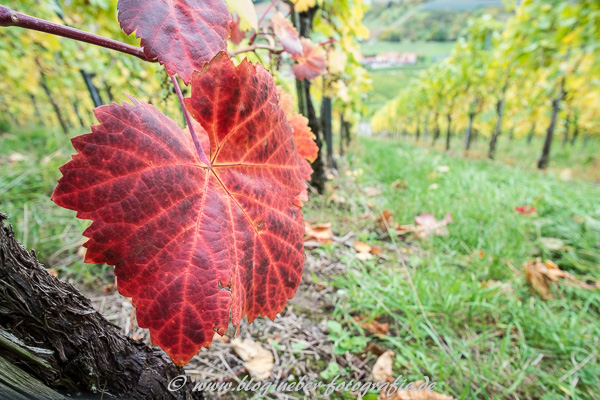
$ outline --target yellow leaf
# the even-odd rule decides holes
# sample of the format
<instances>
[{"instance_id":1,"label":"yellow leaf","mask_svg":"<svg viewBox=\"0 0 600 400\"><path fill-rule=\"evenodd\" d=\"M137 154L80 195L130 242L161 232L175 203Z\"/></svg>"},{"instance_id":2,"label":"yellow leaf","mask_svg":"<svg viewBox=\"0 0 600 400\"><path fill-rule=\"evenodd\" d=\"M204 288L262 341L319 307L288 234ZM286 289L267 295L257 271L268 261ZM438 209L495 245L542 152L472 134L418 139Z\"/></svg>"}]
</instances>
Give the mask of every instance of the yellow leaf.
<instances>
[{"instance_id":1,"label":"yellow leaf","mask_svg":"<svg viewBox=\"0 0 600 400\"><path fill-rule=\"evenodd\" d=\"M240 19L240 27L241 31L246 31L251 29L258 30L258 20L256 12L254 5L251 0L225 0L227 5L229 9L232 14L237 14Z\"/></svg>"},{"instance_id":2,"label":"yellow leaf","mask_svg":"<svg viewBox=\"0 0 600 400\"><path fill-rule=\"evenodd\" d=\"M301 12L308 11L308 10L316 5L316 0L291 0L294 5L294 7L297 12Z\"/></svg>"}]
</instances>

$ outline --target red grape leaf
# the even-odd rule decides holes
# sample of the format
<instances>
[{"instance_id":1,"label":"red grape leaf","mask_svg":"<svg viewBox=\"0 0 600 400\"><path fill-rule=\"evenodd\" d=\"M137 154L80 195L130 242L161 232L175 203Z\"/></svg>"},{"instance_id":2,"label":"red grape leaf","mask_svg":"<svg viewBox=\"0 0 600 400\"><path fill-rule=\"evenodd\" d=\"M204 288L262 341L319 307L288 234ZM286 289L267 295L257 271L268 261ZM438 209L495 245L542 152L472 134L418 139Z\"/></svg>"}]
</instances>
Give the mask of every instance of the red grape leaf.
<instances>
[{"instance_id":1,"label":"red grape leaf","mask_svg":"<svg viewBox=\"0 0 600 400\"><path fill-rule=\"evenodd\" d=\"M325 50L317 44L314 43L310 40L305 38L301 38L301 42L303 47L303 52L291 57L298 62L292 68L292 70L298 80L313 79L325 73L327 66L327 58Z\"/></svg>"},{"instance_id":2,"label":"red grape leaf","mask_svg":"<svg viewBox=\"0 0 600 400\"><path fill-rule=\"evenodd\" d=\"M240 26L240 20L238 16L236 15L233 19L231 25L230 40L231 40L233 44L238 45L244 40L246 36L246 32L245 31L241 31Z\"/></svg>"},{"instance_id":3,"label":"red grape leaf","mask_svg":"<svg viewBox=\"0 0 600 400\"><path fill-rule=\"evenodd\" d=\"M279 39L285 51L293 55L296 55L302 53L303 49L299 34L296 29L292 24L290 20L286 19L279 11L273 16L271 21L273 25L274 33Z\"/></svg>"},{"instance_id":4,"label":"red grape leaf","mask_svg":"<svg viewBox=\"0 0 600 400\"><path fill-rule=\"evenodd\" d=\"M275 317L294 294L300 281L304 258L303 247L304 228L299 198L305 184L290 126L280 106L272 76L260 65L255 66L245 60L236 68L224 52L193 75L191 99L186 99L188 108L199 124L194 124L204 146L210 145L210 167L200 161L190 135L152 106L131 98L133 104L101 106L94 111L101 124L92 127L92 132L72 139L77 155L60 169L63 175L51 199L57 204L76 211L79 218L94 221L85 232L86 262L114 265L120 294L133 298L139 325L149 329L153 343L162 347L177 365L184 365L204 346L210 346L215 331L224 335L230 321L237 326L245 315L251 323L258 316Z\"/></svg>"},{"instance_id":5,"label":"red grape leaf","mask_svg":"<svg viewBox=\"0 0 600 400\"><path fill-rule=\"evenodd\" d=\"M309 120L300 114L295 112L293 106L293 97L280 86L277 87L279 95L280 103L292 128L294 140L299 152L300 156L310 162L314 162L318 156L318 148L315 142L316 137L308 125ZM312 174L312 167L309 173Z\"/></svg>"},{"instance_id":6,"label":"red grape leaf","mask_svg":"<svg viewBox=\"0 0 600 400\"><path fill-rule=\"evenodd\" d=\"M141 45L146 56L150 59L157 59L162 64L170 75L178 74L185 83L189 84L194 70L201 70L203 65L208 62L219 52L226 49L226 40L228 36L231 22L231 15L223 0L118 0L118 18L123 31L129 35L136 30L136 36L141 39Z\"/></svg>"}]
</instances>

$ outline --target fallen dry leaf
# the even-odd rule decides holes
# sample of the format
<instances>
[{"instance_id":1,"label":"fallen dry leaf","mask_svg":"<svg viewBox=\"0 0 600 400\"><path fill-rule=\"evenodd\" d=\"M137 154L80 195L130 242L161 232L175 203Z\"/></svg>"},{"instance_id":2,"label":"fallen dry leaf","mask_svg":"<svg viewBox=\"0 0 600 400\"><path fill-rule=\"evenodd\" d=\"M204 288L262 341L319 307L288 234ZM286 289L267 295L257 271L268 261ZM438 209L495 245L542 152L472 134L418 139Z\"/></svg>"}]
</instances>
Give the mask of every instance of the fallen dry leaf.
<instances>
[{"instance_id":1,"label":"fallen dry leaf","mask_svg":"<svg viewBox=\"0 0 600 400\"><path fill-rule=\"evenodd\" d=\"M381 335L386 335L389 330L389 323L382 323L378 321L379 317L376 318L369 322L369 315L363 316L356 316L352 318L361 325L361 327L365 329L374 334Z\"/></svg>"},{"instance_id":2,"label":"fallen dry leaf","mask_svg":"<svg viewBox=\"0 0 600 400\"><path fill-rule=\"evenodd\" d=\"M393 359L395 355L394 351L389 350L379 356L374 365L372 371L372 375L375 381L382 382L393 382Z\"/></svg>"},{"instance_id":3,"label":"fallen dry leaf","mask_svg":"<svg viewBox=\"0 0 600 400\"><path fill-rule=\"evenodd\" d=\"M572 180L573 176L573 173L571 169L569 168L565 168L560 171L559 176L561 180Z\"/></svg>"},{"instance_id":4,"label":"fallen dry leaf","mask_svg":"<svg viewBox=\"0 0 600 400\"><path fill-rule=\"evenodd\" d=\"M51 275L55 277L58 277L58 273L56 269L52 268L48 269L47 272Z\"/></svg>"},{"instance_id":5,"label":"fallen dry leaf","mask_svg":"<svg viewBox=\"0 0 600 400\"><path fill-rule=\"evenodd\" d=\"M215 332L215 333L213 337L213 341L219 341L224 343L228 343L230 340L230 338L226 336L222 336Z\"/></svg>"},{"instance_id":6,"label":"fallen dry leaf","mask_svg":"<svg viewBox=\"0 0 600 400\"><path fill-rule=\"evenodd\" d=\"M550 285L560 283L559 278L572 283L579 288L591 290L596 289L600 289L600 281L594 285L591 285L581 282L571 274L560 269L555 263L550 260L544 261L543 263L539 257L524 264L523 271L526 278L530 283L533 289L544 299L551 299L552 295L550 291Z\"/></svg>"},{"instance_id":7,"label":"fallen dry leaf","mask_svg":"<svg viewBox=\"0 0 600 400\"><path fill-rule=\"evenodd\" d=\"M380 189L372 187L365 187L363 191L366 196L369 197L374 197L378 196L382 194L382 192Z\"/></svg>"},{"instance_id":8,"label":"fallen dry leaf","mask_svg":"<svg viewBox=\"0 0 600 400\"><path fill-rule=\"evenodd\" d=\"M365 243L359 241L355 241L354 244L354 248L357 252L362 253L369 253L371 249L371 246Z\"/></svg>"},{"instance_id":9,"label":"fallen dry leaf","mask_svg":"<svg viewBox=\"0 0 600 400\"><path fill-rule=\"evenodd\" d=\"M388 209L384 209L379 215L376 221L381 228L385 230L389 229L388 228L393 226L393 216L391 213Z\"/></svg>"},{"instance_id":10,"label":"fallen dry leaf","mask_svg":"<svg viewBox=\"0 0 600 400\"><path fill-rule=\"evenodd\" d=\"M386 351L384 347L378 344L373 342L369 342L366 347L365 350L366 353L371 353L377 355L375 356L380 356Z\"/></svg>"},{"instance_id":11,"label":"fallen dry leaf","mask_svg":"<svg viewBox=\"0 0 600 400\"><path fill-rule=\"evenodd\" d=\"M503 282L494 280L489 280L481 283L481 288L492 288L499 287L503 285Z\"/></svg>"},{"instance_id":12,"label":"fallen dry leaf","mask_svg":"<svg viewBox=\"0 0 600 400\"><path fill-rule=\"evenodd\" d=\"M386 391L382 391L379 396L377 400L451 400L454 398L451 396L432 391L424 390L417 390L415 391L398 391L394 393L390 396L387 395ZM425 388L426 382L424 381L415 381L413 388Z\"/></svg>"},{"instance_id":13,"label":"fallen dry leaf","mask_svg":"<svg viewBox=\"0 0 600 400\"><path fill-rule=\"evenodd\" d=\"M346 198L334 192L328 198L329 201L335 203L341 204L345 204L346 202Z\"/></svg>"},{"instance_id":14,"label":"fallen dry leaf","mask_svg":"<svg viewBox=\"0 0 600 400\"><path fill-rule=\"evenodd\" d=\"M408 187L408 183L406 180L398 179L397 180L393 182L390 186L392 189L405 189Z\"/></svg>"},{"instance_id":15,"label":"fallen dry leaf","mask_svg":"<svg viewBox=\"0 0 600 400\"><path fill-rule=\"evenodd\" d=\"M230 342L231 346L239 357L244 361L244 365L250 375L257 379L264 380L269 378L274 365L274 358L272 352L262 347L260 344L249 338L242 340L238 338Z\"/></svg>"},{"instance_id":16,"label":"fallen dry leaf","mask_svg":"<svg viewBox=\"0 0 600 400\"><path fill-rule=\"evenodd\" d=\"M401 236L405 235L409 233L413 233L416 231L417 227L416 225L400 225L400 224L396 226L396 231L397 235Z\"/></svg>"},{"instance_id":17,"label":"fallen dry leaf","mask_svg":"<svg viewBox=\"0 0 600 400\"><path fill-rule=\"evenodd\" d=\"M450 213L447 213L443 219L438 221L431 213L424 213L415 217L416 225L397 225L396 229L397 235L404 235L412 232L419 239L424 239L432 235L442 236L448 234L446 226L452 221L452 217Z\"/></svg>"},{"instance_id":18,"label":"fallen dry leaf","mask_svg":"<svg viewBox=\"0 0 600 400\"><path fill-rule=\"evenodd\" d=\"M27 160L27 157L24 155L20 153L16 152L9 154L7 158L10 163L18 163Z\"/></svg>"},{"instance_id":19,"label":"fallen dry leaf","mask_svg":"<svg viewBox=\"0 0 600 400\"><path fill-rule=\"evenodd\" d=\"M356 256L356 258L362 261L366 261L369 260L373 258L373 255L369 253L357 253Z\"/></svg>"},{"instance_id":20,"label":"fallen dry leaf","mask_svg":"<svg viewBox=\"0 0 600 400\"><path fill-rule=\"evenodd\" d=\"M358 219L361 220L368 219L372 217L372 214L368 211L366 211L366 212L359 216Z\"/></svg>"},{"instance_id":21,"label":"fallen dry leaf","mask_svg":"<svg viewBox=\"0 0 600 400\"><path fill-rule=\"evenodd\" d=\"M541 237L540 240L542 244L547 250L552 251L557 251L562 250L565 248L565 244L563 240L557 238L547 237Z\"/></svg>"},{"instance_id":22,"label":"fallen dry leaf","mask_svg":"<svg viewBox=\"0 0 600 400\"><path fill-rule=\"evenodd\" d=\"M105 285L102 286L102 292L106 295L108 295L114 293L117 288L115 284L113 283Z\"/></svg>"},{"instance_id":23,"label":"fallen dry leaf","mask_svg":"<svg viewBox=\"0 0 600 400\"><path fill-rule=\"evenodd\" d=\"M373 254L381 254L382 252L380 248L374 247L360 241L354 241L354 248L357 252L356 257L363 261L373 258Z\"/></svg>"},{"instance_id":24,"label":"fallen dry leaf","mask_svg":"<svg viewBox=\"0 0 600 400\"><path fill-rule=\"evenodd\" d=\"M305 235L304 239L306 243L306 241L315 240L319 242L330 242L333 237L333 233L331 229L333 223L324 223L313 225L306 221L304 221L305 225Z\"/></svg>"},{"instance_id":25,"label":"fallen dry leaf","mask_svg":"<svg viewBox=\"0 0 600 400\"><path fill-rule=\"evenodd\" d=\"M452 220L452 215L448 212L443 219L439 221L430 213L424 213L415 217L415 221L418 229L415 231L415 235L420 238L426 238L434 234L438 236L447 235L447 229L445 228Z\"/></svg>"}]
</instances>

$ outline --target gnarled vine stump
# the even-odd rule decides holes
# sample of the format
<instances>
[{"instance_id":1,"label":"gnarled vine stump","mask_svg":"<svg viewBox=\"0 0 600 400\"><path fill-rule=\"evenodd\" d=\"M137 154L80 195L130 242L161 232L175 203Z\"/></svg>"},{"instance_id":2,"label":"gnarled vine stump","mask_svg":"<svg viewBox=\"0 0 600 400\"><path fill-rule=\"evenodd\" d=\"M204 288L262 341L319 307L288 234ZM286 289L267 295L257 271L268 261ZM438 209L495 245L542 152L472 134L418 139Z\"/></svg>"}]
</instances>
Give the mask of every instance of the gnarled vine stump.
<instances>
[{"instance_id":1,"label":"gnarled vine stump","mask_svg":"<svg viewBox=\"0 0 600 400\"><path fill-rule=\"evenodd\" d=\"M29 253L15 240L12 228L4 225L5 214L0 213L0 399L63 399L65 395L82 395L86 398L121 399L182 399L201 398L200 393L194 394L183 391L171 392L167 388L171 379L184 373L182 369L175 366L163 351L149 347L142 343L121 335L118 328L93 309L89 300L70 285L49 274L39 263L33 251Z\"/></svg>"}]
</instances>

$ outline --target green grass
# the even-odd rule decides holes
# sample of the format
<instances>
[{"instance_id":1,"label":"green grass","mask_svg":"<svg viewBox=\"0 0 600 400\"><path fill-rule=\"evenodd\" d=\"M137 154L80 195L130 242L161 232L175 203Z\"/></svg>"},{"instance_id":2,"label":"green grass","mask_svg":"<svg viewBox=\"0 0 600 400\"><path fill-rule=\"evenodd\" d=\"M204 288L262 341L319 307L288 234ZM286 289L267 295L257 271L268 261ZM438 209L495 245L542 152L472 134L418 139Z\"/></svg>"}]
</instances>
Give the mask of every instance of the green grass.
<instances>
[{"instance_id":1,"label":"green grass","mask_svg":"<svg viewBox=\"0 0 600 400\"><path fill-rule=\"evenodd\" d=\"M554 138L551 153L549 167L546 174L559 179L567 180L571 178L580 179L600 184L600 140L587 140L579 137L574 145L568 144L563 147L561 134ZM503 133L498 140L496 159L510 166L531 171L537 171L537 163L543 147L544 139L541 135L533 138L532 142L528 144L525 138L515 139L511 141L507 135ZM463 150L464 146L464 138L462 134L452 136L451 145L451 154L460 154L469 158L480 159L488 159L489 138L482 137L473 142L470 151L465 154ZM441 151L445 149L445 137L441 137L436 144L435 149ZM431 138L420 140L419 145L429 148L431 144ZM414 143L415 137L407 137L407 141Z\"/></svg>"},{"instance_id":2,"label":"green grass","mask_svg":"<svg viewBox=\"0 0 600 400\"><path fill-rule=\"evenodd\" d=\"M346 273L327 282L325 275L314 278L335 289L341 297L331 318L343 325L328 324L338 351L362 352L365 343L375 342L396 352L394 372L410 381L426 375L438 382L436 390L463 399L509 398L532 399L596 399L600 383L600 366L597 354L600 340L600 293L562 284L553 290L554 299L544 301L530 290L528 282L508 265L520 269L523 263L536 257L550 258L583 282L594 283L600 279L600 188L578 180L562 181L551 174L541 174L531 169L512 167L500 161L464 159L397 140L362 139L346 159L351 171L359 171L353 179L340 179L329 184L348 202L342 206L316 197L305 206L306 219L333 223L333 231L341 236L352 230L356 239L383 247L385 258L361 262L343 244L335 243L318 250L348 266ZM36 130L0 134L0 211L8 213L19 241L34 249L45 265L56 269L62 278L96 286L112 279L111 268L85 265L77 253L83 240L81 233L88 224L49 201L59 175L58 167L66 162L73 150L65 136L53 130ZM419 213L430 212L440 219L447 212L453 213L448 235L425 241L401 239L395 245L413 251L404 258L416 291L415 297L398 256L393 250L395 244L380 230L373 219L360 218L369 210L389 209L398 223L409 224ZM368 336L351 317L366 314L380 316L392 324L388 336ZM567 149L558 163L586 163L588 153ZM565 245L552 251L543 246L542 238L559 238ZM514 206L533 205L538 213L526 216L516 213ZM382 195L367 198L361 190L368 186L380 187ZM390 185L399 178L408 181L407 189L393 189ZM502 286L484 288L483 281L502 281ZM449 172L439 172L438 166L449 166ZM16 162L15 152L26 158ZM500 155L506 142L500 142Z\"/></svg>"},{"instance_id":3,"label":"green grass","mask_svg":"<svg viewBox=\"0 0 600 400\"><path fill-rule=\"evenodd\" d=\"M75 213L55 205L49 198L60 176L59 167L68 161L74 150L70 144L69 138L55 129L15 129L11 132L0 133L0 210L9 216L8 223L13 225L16 232L16 238L28 249L35 249L40 260L46 267L55 269L63 279L72 279L87 284L97 284L112 280L110 267L86 265L78 252L85 239L81 234L88 223L75 218Z\"/></svg>"},{"instance_id":4,"label":"green grass","mask_svg":"<svg viewBox=\"0 0 600 400\"><path fill-rule=\"evenodd\" d=\"M600 385L600 366L597 353L600 342L600 293L562 284L553 291L554 299L543 300L532 292L523 276L515 273L510 266L520 269L523 263L536 257L548 258L583 281L593 283L600 279L600 189L594 185L578 181L563 182L552 177L508 166L501 162L462 159L397 141L361 139L359 151L349 158L351 168L364 171L349 191L350 204L344 212L317 207L309 209L309 217L334 220L334 231L341 235L347 230L359 231L359 217L369 204L376 211L390 209L397 223L410 224L419 213L430 212L440 219L449 211L453 216L448 235L415 242L410 239L397 245L416 249L406 260L418 296L413 292L399 260L392 252L391 259L363 263L350 256L342 258L349 271L334 282L337 289L346 294L336 307L335 316L358 335L362 332L349 315L378 315L391 322L390 335L370 339L395 350L395 372L413 380L429 376L438 382L437 390L460 398L479 399L493 398L556 399L566 398L597 399ZM374 232L374 220L363 226L372 232L359 238L384 246L387 240ZM549 237L564 241L564 247L557 251L546 250L541 239ZM359 190L366 186L381 187L383 194L375 198L365 198ZM513 207L526 204L536 206L537 214L521 216ZM390 184L398 179L407 180L406 190L392 189ZM482 283L490 280L502 282L501 286L484 288ZM449 173L439 173L437 166L449 166Z\"/></svg>"}]
</instances>

